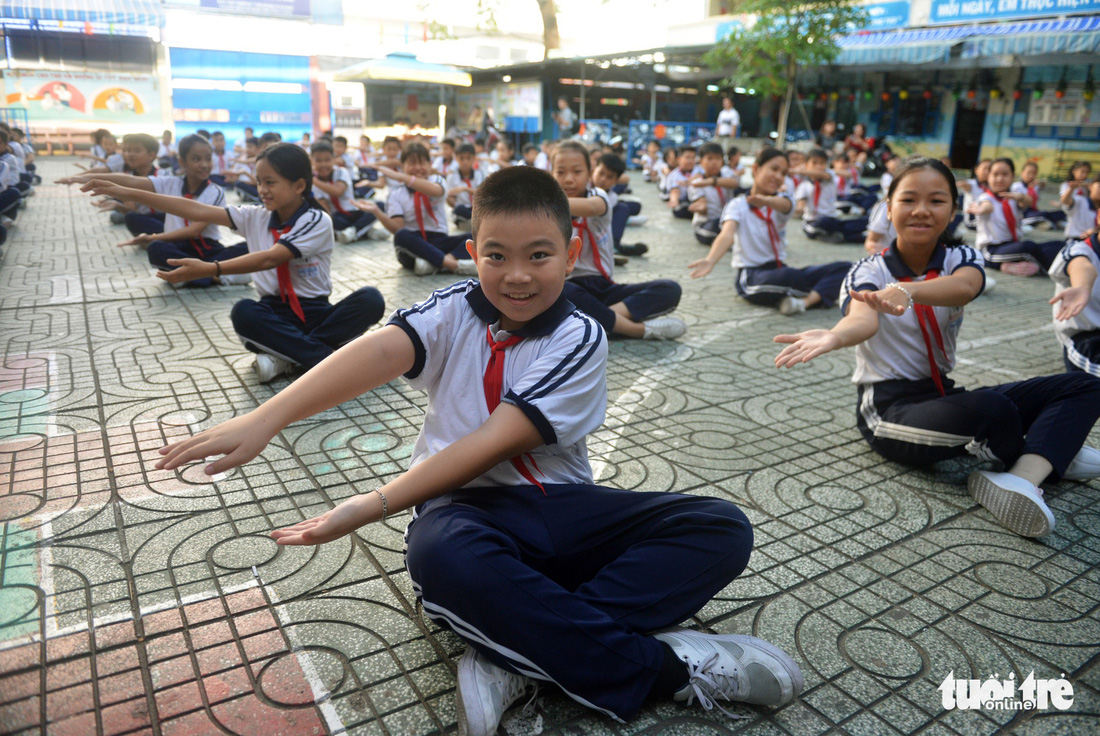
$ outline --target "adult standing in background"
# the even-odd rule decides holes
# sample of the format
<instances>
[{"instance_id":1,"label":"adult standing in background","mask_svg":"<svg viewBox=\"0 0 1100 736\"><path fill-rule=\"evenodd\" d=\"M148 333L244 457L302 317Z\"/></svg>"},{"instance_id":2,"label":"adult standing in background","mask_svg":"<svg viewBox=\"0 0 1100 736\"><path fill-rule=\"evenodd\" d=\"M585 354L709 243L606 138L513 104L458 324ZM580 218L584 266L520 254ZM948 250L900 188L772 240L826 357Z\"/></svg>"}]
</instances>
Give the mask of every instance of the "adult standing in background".
<instances>
[{"instance_id":1,"label":"adult standing in background","mask_svg":"<svg viewBox=\"0 0 1100 736\"><path fill-rule=\"evenodd\" d=\"M576 116L570 108L567 98L563 96L558 98L558 111L552 115L558 126L559 139L569 139L573 134L573 129L576 124Z\"/></svg>"},{"instance_id":2,"label":"adult standing in background","mask_svg":"<svg viewBox=\"0 0 1100 736\"><path fill-rule=\"evenodd\" d=\"M724 97L722 101L722 108L717 119L717 141L722 147L724 154L732 146L740 127L740 117L733 105L732 97Z\"/></svg>"}]
</instances>

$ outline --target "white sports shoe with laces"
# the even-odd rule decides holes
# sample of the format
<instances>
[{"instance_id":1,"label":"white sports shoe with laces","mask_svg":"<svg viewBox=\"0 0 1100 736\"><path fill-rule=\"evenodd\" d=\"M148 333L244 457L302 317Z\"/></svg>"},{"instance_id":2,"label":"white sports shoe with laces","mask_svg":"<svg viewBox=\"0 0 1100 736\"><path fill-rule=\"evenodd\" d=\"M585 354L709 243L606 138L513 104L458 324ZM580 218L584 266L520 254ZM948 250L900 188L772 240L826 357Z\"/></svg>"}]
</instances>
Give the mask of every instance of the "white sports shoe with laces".
<instances>
[{"instance_id":1,"label":"white sports shoe with laces","mask_svg":"<svg viewBox=\"0 0 1100 736\"><path fill-rule=\"evenodd\" d=\"M518 699L525 693L530 682L529 678L509 672L495 665L469 645L457 664L456 706L459 736L491 736L496 733L503 714Z\"/></svg>"},{"instance_id":2,"label":"white sports shoe with laces","mask_svg":"<svg viewBox=\"0 0 1100 736\"><path fill-rule=\"evenodd\" d=\"M654 637L670 646L677 657L686 663L689 673L689 683L674 695L674 700L690 705L697 699L704 709L709 710L715 707L728 715L732 715L718 704L718 700L742 702L757 705L779 706L791 702L802 690L804 683L800 669L793 659L777 646L758 638L745 635L713 635L685 629L673 629L655 633Z\"/></svg>"},{"instance_id":3,"label":"white sports shoe with laces","mask_svg":"<svg viewBox=\"0 0 1100 736\"><path fill-rule=\"evenodd\" d=\"M687 327L684 321L676 317L665 316L652 318L643 322L644 330L643 339L652 340L656 339L663 340L677 339L687 332Z\"/></svg>"},{"instance_id":4,"label":"white sports shoe with laces","mask_svg":"<svg viewBox=\"0 0 1100 736\"><path fill-rule=\"evenodd\" d=\"M1100 477L1100 451L1087 445L1080 449L1063 475L1063 479L1073 481L1090 480Z\"/></svg>"},{"instance_id":5,"label":"white sports shoe with laces","mask_svg":"<svg viewBox=\"0 0 1100 736\"><path fill-rule=\"evenodd\" d=\"M968 489L973 499L983 506L1004 526L1015 533L1028 537L1043 537L1055 528L1055 518L1043 498L1043 491L1026 479L1007 472L996 472L977 470L968 475Z\"/></svg>"}]
</instances>

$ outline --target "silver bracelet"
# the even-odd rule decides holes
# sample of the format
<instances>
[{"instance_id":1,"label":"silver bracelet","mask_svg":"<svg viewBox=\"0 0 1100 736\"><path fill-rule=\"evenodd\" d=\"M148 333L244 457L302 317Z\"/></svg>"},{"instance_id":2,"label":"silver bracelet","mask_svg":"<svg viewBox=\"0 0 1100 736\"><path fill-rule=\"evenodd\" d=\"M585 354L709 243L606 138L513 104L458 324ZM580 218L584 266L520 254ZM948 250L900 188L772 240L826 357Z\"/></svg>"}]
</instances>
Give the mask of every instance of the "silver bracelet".
<instances>
[{"instance_id":1,"label":"silver bracelet","mask_svg":"<svg viewBox=\"0 0 1100 736\"><path fill-rule=\"evenodd\" d=\"M384 522L388 514L388 506L386 497L379 490L375 489L376 490L372 491L378 494L382 502L382 515L380 521Z\"/></svg>"},{"instance_id":2,"label":"silver bracelet","mask_svg":"<svg viewBox=\"0 0 1100 736\"><path fill-rule=\"evenodd\" d=\"M895 282L887 283L884 288L891 288L899 290L906 295L908 302L906 306L906 310L911 309L914 305L914 301L911 293L903 286L899 283Z\"/></svg>"}]
</instances>

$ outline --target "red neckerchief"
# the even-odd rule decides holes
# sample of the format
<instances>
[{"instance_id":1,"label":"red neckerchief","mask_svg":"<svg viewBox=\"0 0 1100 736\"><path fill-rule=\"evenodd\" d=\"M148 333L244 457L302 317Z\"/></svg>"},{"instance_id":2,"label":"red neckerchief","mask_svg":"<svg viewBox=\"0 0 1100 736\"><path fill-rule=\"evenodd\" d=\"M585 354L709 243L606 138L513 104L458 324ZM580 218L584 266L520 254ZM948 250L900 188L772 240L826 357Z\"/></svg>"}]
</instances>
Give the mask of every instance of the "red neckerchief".
<instances>
[{"instance_id":1,"label":"red neckerchief","mask_svg":"<svg viewBox=\"0 0 1100 736\"><path fill-rule=\"evenodd\" d=\"M426 239L426 231L424 223L424 216L422 211L422 207L426 207L429 215L431 216L433 223L438 224L430 198L425 194L414 189L409 189L413 194L413 198L416 218L419 230L422 237Z\"/></svg>"},{"instance_id":2,"label":"red neckerchief","mask_svg":"<svg viewBox=\"0 0 1100 736\"><path fill-rule=\"evenodd\" d=\"M195 194L188 191L183 192L183 198L190 200L201 194L210 182L206 180L199 187ZM201 254L209 249L201 232L200 232L196 244ZM183 218L185 228L190 225L189 219ZM186 188L186 180L184 177L184 188Z\"/></svg>"},{"instance_id":3,"label":"red neckerchief","mask_svg":"<svg viewBox=\"0 0 1100 736\"><path fill-rule=\"evenodd\" d=\"M444 159L441 158L442 168L441 174L445 176L447 175L449 166L454 162L448 162Z\"/></svg>"},{"instance_id":4,"label":"red neckerchief","mask_svg":"<svg viewBox=\"0 0 1100 736\"><path fill-rule=\"evenodd\" d=\"M490 416L500 404L503 390L503 374L505 358L505 350L521 341L524 337L517 335L513 335L502 341L494 341L491 328L487 327L487 341L490 348L490 356L483 379L483 385L486 403ZM511 457L511 462L522 477L545 493L543 486L533 475L523 462L521 456ZM531 461L537 471L537 465L528 452L527 456Z\"/></svg>"},{"instance_id":5,"label":"red neckerchief","mask_svg":"<svg viewBox=\"0 0 1100 736\"><path fill-rule=\"evenodd\" d=\"M943 337L932 306L921 304L914 304L913 308L916 314L926 348L929 365L932 379L941 397L946 395L943 385L942 378L935 360L932 344L929 334L930 329L942 354L947 358ZM932 269L926 273L925 282L935 279L939 274L938 269ZM912 277L900 277L899 282L912 282Z\"/></svg>"},{"instance_id":6,"label":"red neckerchief","mask_svg":"<svg viewBox=\"0 0 1100 736\"><path fill-rule=\"evenodd\" d=\"M999 196L995 194L987 187L983 190L1001 204L1005 220L1011 236L1011 243L1018 240L1015 217L1012 211L1011 202L1007 199L1003 199Z\"/></svg>"},{"instance_id":7,"label":"red neckerchief","mask_svg":"<svg viewBox=\"0 0 1100 736\"><path fill-rule=\"evenodd\" d=\"M766 223L769 239L777 267L783 266L778 249L778 245L780 241L779 233L772 217L772 210L768 207L763 208L763 215L760 208L750 206L750 211L760 219Z\"/></svg>"},{"instance_id":8,"label":"red neckerchief","mask_svg":"<svg viewBox=\"0 0 1100 736\"><path fill-rule=\"evenodd\" d=\"M813 198L815 213L816 215L818 209L820 196L821 192L821 181L814 179L814 193Z\"/></svg>"},{"instance_id":9,"label":"red neckerchief","mask_svg":"<svg viewBox=\"0 0 1100 736\"><path fill-rule=\"evenodd\" d=\"M340 198L329 195L330 200L339 213L343 214L347 214L347 210L342 207L339 201ZM334 180L334 173L331 173L327 179L318 175L318 179L326 183L332 183Z\"/></svg>"},{"instance_id":10,"label":"red neckerchief","mask_svg":"<svg viewBox=\"0 0 1100 736\"><path fill-rule=\"evenodd\" d=\"M584 235L587 234L590 247L595 265L603 277L612 282L612 280L602 263L602 260L593 234L587 223L587 217L572 218L572 223L577 233L581 238L583 244Z\"/></svg>"},{"instance_id":11,"label":"red neckerchief","mask_svg":"<svg viewBox=\"0 0 1100 736\"><path fill-rule=\"evenodd\" d=\"M847 185L847 181L845 177L838 176L837 189L838 196L842 196L844 193ZM817 204L817 192L815 189L815 208Z\"/></svg>"},{"instance_id":12,"label":"red neckerchief","mask_svg":"<svg viewBox=\"0 0 1100 736\"><path fill-rule=\"evenodd\" d=\"M289 303L294 314L305 324L306 320L304 313L292 284L288 262L278 264L276 270L281 300L285 303ZM289 225L280 230L274 228L270 229L273 239L272 247L277 244L281 236L287 234L293 226Z\"/></svg>"},{"instance_id":13,"label":"red neckerchief","mask_svg":"<svg viewBox=\"0 0 1100 736\"><path fill-rule=\"evenodd\" d=\"M224 173L225 169L225 159L224 154L216 154L218 158L219 162L219 167L220 171Z\"/></svg>"},{"instance_id":14,"label":"red neckerchief","mask_svg":"<svg viewBox=\"0 0 1100 736\"><path fill-rule=\"evenodd\" d=\"M1033 184L1025 184L1025 186L1027 193L1032 199L1032 207L1037 209L1038 207L1039 200L1037 187Z\"/></svg>"},{"instance_id":15,"label":"red neckerchief","mask_svg":"<svg viewBox=\"0 0 1100 736\"><path fill-rule=\"evenodd\" d=\"M798 176L791 175L792 183L793 183L795 187L799 186L801 182L801 180Z\"/></svg>"},{"instance_id":16,"label":"red neckerchief","mask_svg":"<svg viewBox=\"0 0 1100 736\"><path fill-rule=\"evenodd\" d=\"M725 205L725 200L723 192L721 187L715 184L715 188L721 204L723 209Z\"/></svg>"}]
</instances>

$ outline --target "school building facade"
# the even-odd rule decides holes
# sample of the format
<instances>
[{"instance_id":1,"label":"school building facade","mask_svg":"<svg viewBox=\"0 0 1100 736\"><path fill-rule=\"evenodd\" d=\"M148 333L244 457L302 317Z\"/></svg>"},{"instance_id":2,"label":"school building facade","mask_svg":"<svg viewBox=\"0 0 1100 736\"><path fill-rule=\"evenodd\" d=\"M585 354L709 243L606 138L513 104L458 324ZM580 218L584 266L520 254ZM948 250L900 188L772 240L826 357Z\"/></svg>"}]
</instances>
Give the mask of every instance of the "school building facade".
<instances>
[{"instance_id":1,"label":"school building facade","mask_svg":"<svg viewBox=\"0 0 1100 736\"><path fill-rule=\"evenodd\" d=\"M1037 161L1044 176L1064 173L1072 160L1085 159L1100 164L1100 44L1100 0L889 0L865 3L870 21L866 29L841 39L842 53L831 66L801 71L798 81L799 100L788 121L793 131L818 128L825 119L834 119L848 130L856 122L865 122L871 135L887 136L895 152L950 158L955 168L968 168L981 158L1001 156ZM669 44L708 46L726 36L739 18L721 12L727 4L711 0L709 7L716 12L703 21L669 29ZM775 101L736 97L743 123L748 112L747 133L774 129Z\"/></svg>"}]
</instances>

